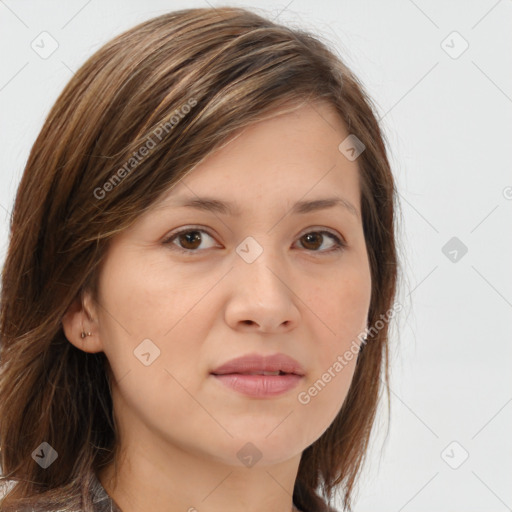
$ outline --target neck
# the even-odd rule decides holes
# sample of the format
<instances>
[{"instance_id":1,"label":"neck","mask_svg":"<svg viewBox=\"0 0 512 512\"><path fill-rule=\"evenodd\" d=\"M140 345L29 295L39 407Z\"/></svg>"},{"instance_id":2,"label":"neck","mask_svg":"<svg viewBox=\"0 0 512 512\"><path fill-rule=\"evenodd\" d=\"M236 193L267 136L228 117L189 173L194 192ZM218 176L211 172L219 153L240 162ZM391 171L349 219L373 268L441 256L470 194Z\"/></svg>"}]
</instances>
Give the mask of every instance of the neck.
<instances>
[{"instance_id":1,"label":"neck","mask_svg":"<svg viewBox=\"0 0 512 512\"><path fill-rule=\"evenodd\" d=\"M297 511L293 504L292 498L294 485L300 459L300 454L292 459L277 464L248 467L228 465L169 446L164 450L156 447L152 450L139 444L125 448L121 462L104 467L98 474L98 478L108 494L119 506L123 512L137 512L150 509L154 512L184 511L193 512L238 512L241 508L246 512L284 512Z\"/></svg>"}]
</instances>

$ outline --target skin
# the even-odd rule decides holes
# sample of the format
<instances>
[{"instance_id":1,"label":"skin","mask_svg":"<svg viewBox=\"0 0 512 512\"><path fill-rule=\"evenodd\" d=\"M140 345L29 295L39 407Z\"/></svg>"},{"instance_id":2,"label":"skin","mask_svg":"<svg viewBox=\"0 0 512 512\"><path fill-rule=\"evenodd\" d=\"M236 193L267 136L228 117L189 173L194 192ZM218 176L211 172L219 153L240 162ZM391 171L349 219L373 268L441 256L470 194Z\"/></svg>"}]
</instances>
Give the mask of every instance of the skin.
<instances>
[{"instance_id":1,"label":"skin","mask_svg":"<svg viewBox=\"0 0 512 512\"><path fill-rule=\"evenodd\" d=\"M86 352L104 351L112 367L114 411L119 428L122 457L118 462L116 480L112 464L98 474L101 483L124 511L287 512L292 510L292 494L302 452L325 432L345 401L355 367L356 356L306 405L298 401L298 393L308 390L349 347L366 326L371 293L371 279L362 224L357 161L349 161L337 148L350 133L330 105L321 102L305 104L296 110L252 125L202 162L149 211L113 240L100 274L98 302L86 294L84 301L70 309L62 321L68 341ZM285 353L298 360L307 373L297 387L277 397L258 399L237 393L210 375L212 370L232 358L254 352L265 354ZM227 201L236 200L242 210L238 217L174 206L178 196L212 196ZM342 197L354 205L357 216L340 206L304 214L289 214L293 202L334 196ZM149 337L161 353L148 367L133 355L138 345ZM249 265L235 250L250 235L264 251ZM262 453L257 463L248 468L236 454L249 441ZM180 236L165 244L164 239L180 228L200 229L199 238ZM317 232L325 229L346 241L347 248L334 252L335 240ZM180 246L194 253L190 257L178 252ZM79 336L83 329L93 334L83 339ZM318 236L308 240L307 233Z\"/></svg>"}]
</instances>

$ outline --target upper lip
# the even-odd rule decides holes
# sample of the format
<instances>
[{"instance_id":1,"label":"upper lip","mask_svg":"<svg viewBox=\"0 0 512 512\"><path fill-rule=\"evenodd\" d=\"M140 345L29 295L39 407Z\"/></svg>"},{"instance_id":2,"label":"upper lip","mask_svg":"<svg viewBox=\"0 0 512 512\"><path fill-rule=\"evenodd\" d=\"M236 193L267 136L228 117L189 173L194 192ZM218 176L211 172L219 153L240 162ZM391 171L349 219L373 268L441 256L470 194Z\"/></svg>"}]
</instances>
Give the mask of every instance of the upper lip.
<instances>
[{"instance_id":1,"label":"upper lip","mask_svg":"<svg viewBox=\"0 0 512 512\"><path fill-rule=\"evenodd\" d=\"M242 356L231 360L214 369L211 374L224 374L258 372L271 372L280 371L284 373L288 373L303 376L305 372L301 365L297 361L291 357L281 353L272 355L263 355L254 353Z\"/></svg>"}]
</instances>

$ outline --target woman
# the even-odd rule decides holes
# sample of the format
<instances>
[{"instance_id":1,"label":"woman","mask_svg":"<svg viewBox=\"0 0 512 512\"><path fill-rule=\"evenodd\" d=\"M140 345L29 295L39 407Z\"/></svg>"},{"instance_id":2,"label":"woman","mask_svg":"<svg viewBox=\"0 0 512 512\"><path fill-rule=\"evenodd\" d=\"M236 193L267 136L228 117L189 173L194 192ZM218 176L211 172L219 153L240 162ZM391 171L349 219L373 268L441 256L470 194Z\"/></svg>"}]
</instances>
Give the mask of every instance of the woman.
<instances>
[{"instance_id":1,"label":"woman","mask_svg":"<svg viewBox=\"0 0 512 512\"><path fill-rule=\"evenodd\" d=\"M388 324L393 308L398 268L394 234L395 187L383 139L369 99L358 80L324 44L310 34L279 25L243 8L178 10L147 21L109 41L78 70L54 105L31 151L15 200L1 299L0 448L5 494L0 510L68 510L309 511L332 510L333 493L340 491L344 508L348 510L365 455L388 362Z\"/></svg>"}]
</instances>

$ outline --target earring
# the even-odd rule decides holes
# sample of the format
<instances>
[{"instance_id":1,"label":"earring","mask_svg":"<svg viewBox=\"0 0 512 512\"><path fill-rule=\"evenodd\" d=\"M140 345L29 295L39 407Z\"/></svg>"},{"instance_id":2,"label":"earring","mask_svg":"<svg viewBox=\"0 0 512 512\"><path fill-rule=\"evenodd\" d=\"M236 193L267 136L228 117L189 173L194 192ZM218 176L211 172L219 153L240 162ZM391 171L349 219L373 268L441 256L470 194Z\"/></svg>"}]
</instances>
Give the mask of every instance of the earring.
<instances>
[{"instance_id":1,"label":"earring","mask_svg":"<svg viewBox=\"0 0 512 512\"><path fill-rule=\"evenodd\" d=\"M81 337L82 339L86 337L87 336L91 336L91 333L89 332L86 333L83 328L83 322L82 324L82 330Z\"/></svg>"}]
</instances>

